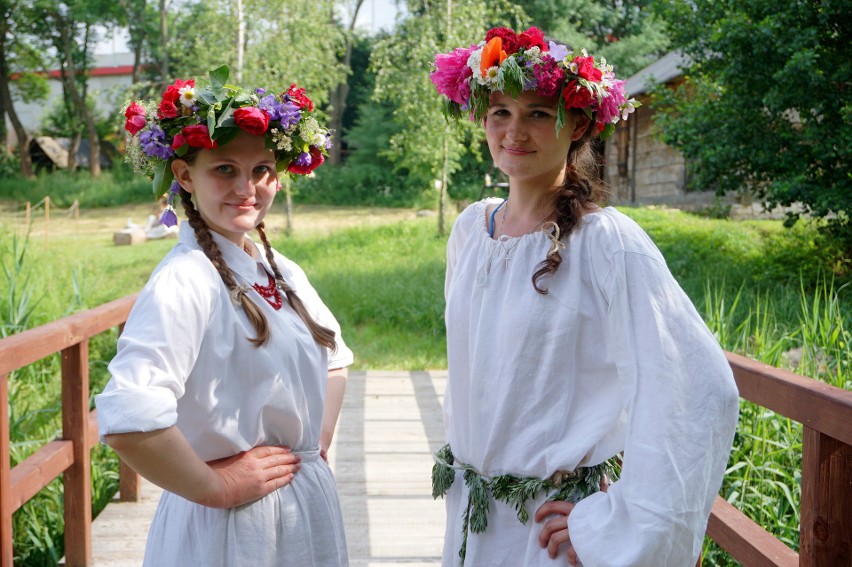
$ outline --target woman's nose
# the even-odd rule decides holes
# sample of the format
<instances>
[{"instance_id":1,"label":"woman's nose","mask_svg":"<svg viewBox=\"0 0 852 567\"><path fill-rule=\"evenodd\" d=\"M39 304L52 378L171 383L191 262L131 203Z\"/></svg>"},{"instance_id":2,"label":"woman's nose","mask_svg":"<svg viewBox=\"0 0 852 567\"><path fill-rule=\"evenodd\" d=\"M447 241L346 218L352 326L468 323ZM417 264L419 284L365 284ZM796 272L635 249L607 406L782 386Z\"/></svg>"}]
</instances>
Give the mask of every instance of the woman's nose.
<instances>
[{"instance_id":1,"label":"woman's nose","mask_svg":"<svg viewBox=\"0 0 852 567\"><path fill-rule=\"evenodd\" d=\"M510 140L517 141L526 139L527 135L525 124L520 118L514 117L509 122L507 126L507 136Z\"/></svg>"},{"instance_id":2,"label":"woman's nose","mask_svg":"<svg viewBox=\"0 0 852 567\"><path fill-rule=\"evenodd\" d=\"M254 195L256 191L255 180L250 176L241 177L237 183L235 190L235 194L242 196L250 196Z\"/></svg>"}]
</instances>

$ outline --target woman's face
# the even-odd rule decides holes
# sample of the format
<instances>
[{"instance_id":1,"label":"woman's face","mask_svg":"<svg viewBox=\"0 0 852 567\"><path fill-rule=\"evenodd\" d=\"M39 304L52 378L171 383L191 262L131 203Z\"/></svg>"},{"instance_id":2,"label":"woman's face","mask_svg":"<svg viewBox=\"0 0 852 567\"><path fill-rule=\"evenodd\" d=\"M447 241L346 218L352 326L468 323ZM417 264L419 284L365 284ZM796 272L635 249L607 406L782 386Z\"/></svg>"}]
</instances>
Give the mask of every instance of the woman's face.
<instances>
[{"instance_id":1,"label":"woman's face","mask_svg":"<svg viewBox=\"0 0 852 567\"><path fill-rule=\"evenodd\" d=\"M193 195L196 208L209 227L238 245L242 246L244 234L255 228L264 218L270 209L279 186L273 151L266 148L264 136L257 136L241 131L231 142L215 150L201 150L191 163L178 159L173 162L172 168L176 178L184 189Z\"/></svg>"},{"instance_id":2,"label":"woman's face","mask_svg":"<svg viewBox=\"0 0 852 567\"><path fill-rule=\"evenodd\" d=\"M486 138L495 165L515 182L523 181L542 185L546 188L561 184L569 148L572 141L581 138L589 122L571 112L567 113L567 121L557 138L555 130L557 107L560 102L559 97L542 97L531 91L525 91L516 99L502 93L491 93L485 126Z\"/></svg>"}]
</instances>

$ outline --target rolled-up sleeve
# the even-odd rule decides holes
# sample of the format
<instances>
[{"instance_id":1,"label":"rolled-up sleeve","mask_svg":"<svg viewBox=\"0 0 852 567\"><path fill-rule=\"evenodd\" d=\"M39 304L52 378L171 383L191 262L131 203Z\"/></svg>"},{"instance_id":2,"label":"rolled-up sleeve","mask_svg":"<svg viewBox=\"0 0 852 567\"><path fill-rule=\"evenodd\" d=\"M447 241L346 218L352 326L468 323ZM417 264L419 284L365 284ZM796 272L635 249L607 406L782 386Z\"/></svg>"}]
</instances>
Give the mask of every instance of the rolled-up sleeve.
<instances>
[{"instance_id":1,"label":"rolled-up sleeve","mask_svg":"<svg viewBox=\"0 0 852 567\"><path fill-rule=\"evenodd\" d=\"M218 276L206 258L193 258L196 253L171 253L156 269L135 303L119 341L116 355L108 367L111 377L103 392L96 397L100 438L109 434L152 431L173 426L177 420L177 401L184 393L186 380L195 364L207 328L217 304Z\"/></svg>"}]
</instances>

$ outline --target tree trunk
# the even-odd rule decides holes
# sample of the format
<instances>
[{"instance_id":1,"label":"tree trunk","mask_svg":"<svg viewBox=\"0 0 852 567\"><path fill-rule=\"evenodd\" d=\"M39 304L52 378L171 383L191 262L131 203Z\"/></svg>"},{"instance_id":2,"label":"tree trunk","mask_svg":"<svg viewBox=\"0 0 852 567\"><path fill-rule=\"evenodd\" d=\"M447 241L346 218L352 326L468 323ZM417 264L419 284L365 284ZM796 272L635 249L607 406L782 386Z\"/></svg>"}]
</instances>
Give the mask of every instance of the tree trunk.
<instances>
[{"instance_id":1,"label":"tree trunk","mask_svg":"<svg viewBox=\"0 0 852 567\"><path fill-rule=\"evenodd\" d=\"M29 147L30 137L21 123L18 117L10 94L8 72L5 47L5 41L0 41L0 100L5 108L5 114L8 115L16 134L19 150L19 157L21 164L21 172L24 177L29 178L34 177ZM0 118L4 123L4 131L3 144L6 145L5 130L5 119L4 114L0 114Z\"/></svg>"},{"instance_id":2,"label":"tree trunk","mask_svg":"<svg viewBox=\"0 0 852 567\"><path fill-rule=\"evenodd\" d=\"M245 38L245 25L243 5L242 0L236 0L237 22L236 47L236 72L235 77L238 82L242 82L244 62Z\"/></svg>"},{"instance_id":3,"label":"tree trunk","mask_svg":"<svg viewBox=\"0 0 852 567\"><path fill-rule=\"evenodd\" d=\"M161 78L164 88L169 84L169 77L170 75L168 53L168 28L167 17L168 13L167 0L160 0L159 4L160 8L160 29L161 57L160 66Z\"/></svg>"},{"instance_id":4,"label":"tree trunk","mask_svg":"<svg viewBox=\"0 0 852 567\"><path fill-rule=\"evenodd\" d=\"M330 128L332 130L333 144L329 150L328 163L335 165L341 163L341 134L343 117L346 106L346 102L350 88L349 87L348 80L338 85L331 97L331 105ZM354 38L353 34L356 20L364 0L357 0L351 20L346 38L346 46L344 58L344 65L348 70L351 65L351 57Z\"/></svg>"},{"instance_id":5,"label":"tree trunk","mask_svg":"<svg viewBox=\"0 0 852 567\"><path fill-rule=\"evenodd\" d=\"M101 175L100 158L100 146L92 115L87 106L84 99L76 85L76 69L74 65L72 54L71 25L60 25L59 30L62 46L65 71L64 76L65 84L76 112L83 120L90 143L90 170L93 177L97 178ZM72 155L69 149L69 162Z\"/></svg>"},{"instance_id":6,"label":"tree trunk","mask_svg":"<svg viewBox=\"0 0 852 567\"><path fill-rule=\"evenodd\" d=\"M78 130L72 136L69 142L67 167L68 171L73 172L77 170L77 156L83 134Z\"/></svg>"},{"instance_id":7,"label":"tree trunk","mask_svg":"<svg viewBox=\"0 0 852 567\"><path fill-rule=\"evenodd\" d=\"M124 11L127 18L130 40L129 44L134 56L134 58L131 81L134 85L138 83L141 66L142 52L145 42L145 35L143 30L147 0L143 0L139 7L139 11L135 10L135 2L132 3L127 0L119 0L120 5Z\"/></svg>"}]
</instances>

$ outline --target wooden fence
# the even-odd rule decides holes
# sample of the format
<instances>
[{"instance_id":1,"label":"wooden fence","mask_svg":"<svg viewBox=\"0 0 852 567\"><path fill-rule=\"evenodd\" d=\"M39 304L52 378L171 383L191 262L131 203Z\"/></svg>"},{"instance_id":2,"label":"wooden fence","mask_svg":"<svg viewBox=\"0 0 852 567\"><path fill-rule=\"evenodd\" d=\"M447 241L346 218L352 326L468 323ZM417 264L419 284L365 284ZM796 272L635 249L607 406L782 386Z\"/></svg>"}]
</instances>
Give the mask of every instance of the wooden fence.
<instances>
[{"instance_id":1,"label":"wooden fence","mask_svg":"<svg viewBox=\"0 0 852 567\"><path fill-rule=\"evenodd\" d=\"M90 450L98 441L96 411L89 411L88 342L91 337L117 326L123 327L136 296L128 296L103 306L0 340L0 567L12 567L12 514L50 482L62 475L64 488L65 541L66 567L92 566ZM783 566L826 567L852 567L852 393L832 386L727 352L742 397L803 424L802 494L800 520L800 553L796 553L721 498L716 499L706 533L745 567ZM15 467L10 469L8 374L58 352L62 358L62 438L49 443ZM137 500L139 493L138 476L122 464L120 493L123 500Z\"/></svg>"},{"instance_id":2,"label":"wooden fence","mask_svg":"<svg viewBox=\"0 0 852 567\"><path fill-rule=\"evenodd\" d=\"M90 450L98 442L97 413L89 410L89 338L117 326L122 327L135 300L134 294L90 310L0 340L0 567L13 567L12 514L58 476L62 476L64 493L65 551L67 567L87 566L92 564L91 528L91 489ZM8 379L10 373L52 355L61 352L62 437L45 445L11 469ZM137 500L139 495L138 476L127 468L121 467L121 499Z\"/></svg>"}]
</instances>

